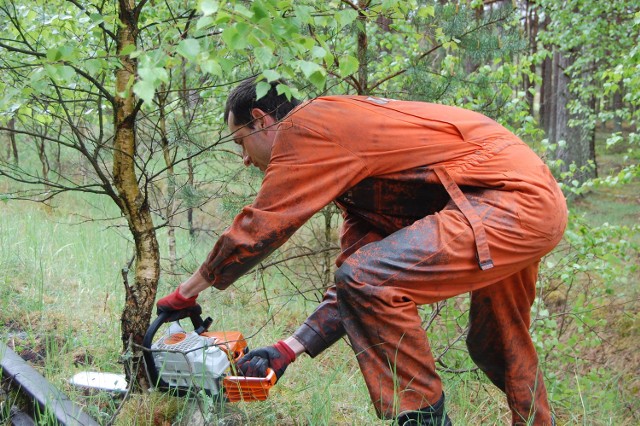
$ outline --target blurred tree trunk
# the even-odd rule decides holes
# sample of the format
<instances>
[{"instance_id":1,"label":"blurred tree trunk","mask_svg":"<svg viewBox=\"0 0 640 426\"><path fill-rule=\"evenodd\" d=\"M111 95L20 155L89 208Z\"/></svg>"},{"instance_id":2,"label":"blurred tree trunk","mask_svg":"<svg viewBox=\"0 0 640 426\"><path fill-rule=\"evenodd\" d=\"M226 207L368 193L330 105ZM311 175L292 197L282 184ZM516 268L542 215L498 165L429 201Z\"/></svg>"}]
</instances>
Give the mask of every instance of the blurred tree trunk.
<instances>
[{"instance_id":1,"label":"blurred tree trunk","mask_svg":"<svg viewBox=\"0 0 640 426\"><path fill-rule=\"evenodd\" d=\"M553 71L553 55L546 55L542 62L540 70L542 80L539 95L539 118L540 124L546 135L549 137L551 126L551 115L553 107L554 90L553 85L554 74ZM544 30L547 26L550 18L546 17L540 29ZM549 46L545 46L546 49L551 50L553 49Z\"/></svg>"},{"instance_id":2,"label":"blurred tree trunk","mask_svg":"<svg viewBox=\"0 0 640 426\"><path fill-rule=\"evenodd\" d=\"M567 183L574 181L583 182L587 179L595 176L595 169L588 166L590 162L595 162L594 130L588 126L583 125L571 126L570 121L576 119L583 118L572 112L569 107L571 96L569 89L570 78L566 71L571 65L571 54L557 53L557 60L554 69L556 76L555 117L551 117L553 121L550 139L553 143L559 143L557 158L562 160L561 172L569 172L572 163L576 166L575 172L563 179ZM593 98L590 102L594 102Z\"/></svg>"},{"instance_id":3,"label":"blurred tree trunk","mask_svg":"<svg viewBox=\"0 0 640 426\"><path fill-rule=\"evenodd\" d=\"M365 95L369 94L369 90L368 77L369 73L367 51L368 51L367 16L364 12L368 7L371 1L369 0L358 0L357 39L357 58L359 62L357 92L358 95Z\"/></svg>"},{"instance_id":4,"label":"blurred tree trunk","mask_svg":"<svg viewBox=\"0 0 640 426\"><path fill-rule=\"evenodd\" d=\"M135 77L137 70L137 61L121 51L137 43L139 10L146 2L140 2L136 8L132 0L119 0L119 23L117 31L118 54L122 65L116 72L116 93L114 103L114 126L115 130L114 147L113 179L118 192L120 209L125 217L134 239L135 249L135 263L134 282L131 286L123 273L126 294L125 303L121 318L121 327L124 349L130 351L131 361L125 368L128 380L134 383L137 389L147 389L149 385L142 361L142 352L131 345L132 343L141 345L145 333L148 326L155 298L160 269L159 250L147 195L138 185L135 162L136 144L135 122L139 107L128 84Z\"/></svg>"},{"instance_id":5,"label":"blurred tree trunk","mask_svg":"<svg viewBox=\"0 0 640 426\"><path fill-rule=\"evenodd\" d=\"M40 137L36 141L37 150L39 159L41 164L41 168L42 176L45 181L49 181L49 174L50 168L49 161L46 150L47 142L46 138L47 138L48 129L45 125ZM45 184L45 191L47 190L48 185Z\"/></svg>"},{"instance_id":6,"label":"blurred tree trunk","mask_svg":"<svg viewBox=\"0 0 640 426\"><path fill-rule=\"evenodd\" d=\"M537 52L538 15L536 7L530 7L536 1L532 0L527 0L525 3L525 31L528 43L530 56L535 56ZM529 115L534 116L535 104L534 106L535 82L526 73L523 77L523 87L529 107ZM535 62L532 62L530 66L531 75L536 75L536 67Z\"/></svg>"},{"instance_id":7,"label":"blurred tree trunk","mask_svg":"<svg viewBox=\"0 0 640 426\"><path fill-rule=\"evenodd\" d=\"M194 212L193 208L190 204L187 209L187 217L189 234L191 241L195 240L196 235L195 234L195 227L193 218ZM193 160L190 157L187 161L188 176L187 179L187 185L192 188L194 187L195 183Z\"/></svg>"},{"instance_id":8,"label":"blurred tree trunk","mask_svg":"<svg viewBox=\"0 0 640 426\"><path fill-rule=\"evenodd\" d=\"M187 78L186 61L182 60L182 74L180 95L181 97L181 107L182 119L185 124L193 121L193 111L198 100L198 94L191 89L187 83ZM195 239L195 230L193 221L194 209L190 200L187 204L187 216L188 230L190 238L193 242ZM190 155L187 160L187 186L190 188L194 188L195 182L193 161Z\"/></svg>"},{"instance_id":9,"label":"blurred tree trunk","mask_svg":"<svg viewBox=\"0 0 640 426\"><path fill-rule=\"evenodd\" d=\"M550 122L549 140L554 143L563 142L567 142L569 113L567 106L569 99L569 89L568 91L569 77L563 72L570 63L566 56L557 51L554 54L552 73L553 71L554 93L552 111ZM565 160L569 165L568 157L569 151L566 149L559 149L559 158Z\"/></svg>"},{"instance_id":10,"label":"blurred tree trunk","mask_svg":"<svg viewBox=\"0 0 640 426\"><path fill-rule=\"evenodd\" d=\"M540 67L541 79L541 83L539 93L539 113L538 111L540 125L547 136L549 135L551 122L551 115L553 100L553 56L548 56L543 59Z\"/></svg>"},{"instance_id":11,"label":"blurred tree trunk","mask_svg":"<svg viewBox=\"0 0 640 426\"><path fill-rule=\"evenodd\" d=\"M160 135L160 142L162 147L163 155L167 171L167 183L164 196L166 199L165 218L167 229L167 239L169 263L169 270L171 275L175 275L177 258L176 249L175 224L176 198L176 179L174 171L174 161L176 156L175 149L171 147L168 134L167 125L166 108L168 92L166 85L163 84L160 91L156 95L158 105L159 119L158 124Z\"/></svg>"},{"instance_id":12,"label":"blurred tree trunk","mask_svg":"<svg viewBox=\"0 0 640 426\"><path fill-rule=\"evenodd\" d=\"M623 129L622 117L618 112L624 109L624 97L623 99L624 92L624 82L619 82L619 87L613 94L611 107L614 112L613 123L613 132L621 132Z\"/></svg>"},{"instance_id":13,"label":"blurred tree trunk","mask_svg":"<svg viewBox=\"0 0 640 426\"><path fill-rule=\"evenodd\" d=\"M557 133L558 124L562 125L562 120L558 120L558 107L566 104L566 98L568 95L567 91L561 93L559 78L562 72L559 72L560 63L560 54L557 48L553 48L553 52L548 72L550 83L549 87L550 89L548 96L546 97L548 110L547 135L548 139L553 143L558 142ZM560 109L564 112L564 107Z\"/></svg>"},{"instance_id":14,"label":"blurred tree trunk","mask_svg":"<svg viewBox=\"0 0 640 426\"><path fill-rule=\"evenodd\" d=\"M12 155L14 165L19 165L19 156L16 142L15 125L15 119L13 116L8 122L9 133L10 151Z\"/></svg>"}]
</instances>

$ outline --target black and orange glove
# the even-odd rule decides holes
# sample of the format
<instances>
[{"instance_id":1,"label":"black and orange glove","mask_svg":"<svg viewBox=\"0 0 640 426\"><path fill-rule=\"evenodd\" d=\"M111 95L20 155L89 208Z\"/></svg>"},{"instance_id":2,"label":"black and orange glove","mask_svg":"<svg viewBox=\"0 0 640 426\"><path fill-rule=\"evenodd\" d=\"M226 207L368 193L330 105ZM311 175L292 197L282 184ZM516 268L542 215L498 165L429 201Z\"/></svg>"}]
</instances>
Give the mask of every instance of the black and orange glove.
<instances>
[{"instance_id":1,"label":"black and orange glove","mask_svg":"<svg viewBox=\"0 0 640 426\"><path fill-rule=\"evenodd\" d=\"M283 341L278 341L275 345L256 349L251 351L238 361L237 366L244 375L250 377L266 377L268 368L273 369L278 380L283 375L289 364L295 361L296 357L295 352Z\"/></svg>"}]
</instances>

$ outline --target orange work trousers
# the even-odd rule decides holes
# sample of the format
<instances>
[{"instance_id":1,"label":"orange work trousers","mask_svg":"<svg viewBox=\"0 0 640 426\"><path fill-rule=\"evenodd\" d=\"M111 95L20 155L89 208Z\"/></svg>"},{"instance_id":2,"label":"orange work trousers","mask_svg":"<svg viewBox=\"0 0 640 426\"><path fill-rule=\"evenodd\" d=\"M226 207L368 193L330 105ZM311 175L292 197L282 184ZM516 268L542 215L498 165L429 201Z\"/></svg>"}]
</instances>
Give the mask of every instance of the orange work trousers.
<instances>
[{"instance_id":1,"label":"orange work trousers","mask_svg":"<svg viewBox=\"0 0 640 426\"><path fill-rule=\"evenodd\" d=\"M469 221L452 200L443 210L386 236L362 233L360 240L367 243L344 255L344 261L336 272L335 298L341 322L355 353L378 416L391 419L406 411L419 409L436 403L442 395L442 386L417 307L465 293L471 292L470 325L466 342L472 359L506 395L514 424L551 425L551 414L543 378L539 368L537 354L529 333L531 307L534 300L539 260L560 241L566 222L566 205L560 190L552 187L546 211L539 211L545 226L527 226L528 221L519 219L519 206L527 202L519 192L488 189L465 191L466 199L482 222L494 267L481 271L479 267L477 240ZM354 228L367 228L355 219Z\"/></svg>"}]
</instances>

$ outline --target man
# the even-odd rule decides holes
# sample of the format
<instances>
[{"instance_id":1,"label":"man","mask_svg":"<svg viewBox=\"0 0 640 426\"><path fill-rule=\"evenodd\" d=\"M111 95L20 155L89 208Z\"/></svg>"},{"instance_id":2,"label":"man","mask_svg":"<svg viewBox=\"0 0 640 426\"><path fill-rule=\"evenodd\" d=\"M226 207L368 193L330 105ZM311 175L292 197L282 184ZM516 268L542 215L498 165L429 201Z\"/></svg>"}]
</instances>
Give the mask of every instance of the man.
<instances>
[{"instance_id":1,"label":"man","mask_svg":"<svg viewBox=\"0 0 640 426\"><path fill-rule=\"evenodd\" d=\"M325 96L300 104L277 95L274 82L269 93L256 102L255 80L246 80L230 93L224 115L236 143L242 148L244 163L266 172L256 200L241 211L215 245L200 269L173 293L157 302L159 310L173 310L195 306L197 293L210 286L223 290L281 245L315 213L332 201L342 209L344 220L334 286L328 289L320 305L294 334L272 346L251 351L238 364L246 375L263 375L269 366L280 378L289 364L304 352L313 358L346 334L354 350L378 416L402 424L438 425L451 423L445 411L442 386L416 306L428 304L464 293L471 292L470 326L466 342L471 358L506 395L514 424L552 425L552 418L537 355L528 331L540 258L560 241L567 221L565 199L547 167L521 140L491 119L477 113L449 106L357 96Z\"/></svg>"}]
</instances>

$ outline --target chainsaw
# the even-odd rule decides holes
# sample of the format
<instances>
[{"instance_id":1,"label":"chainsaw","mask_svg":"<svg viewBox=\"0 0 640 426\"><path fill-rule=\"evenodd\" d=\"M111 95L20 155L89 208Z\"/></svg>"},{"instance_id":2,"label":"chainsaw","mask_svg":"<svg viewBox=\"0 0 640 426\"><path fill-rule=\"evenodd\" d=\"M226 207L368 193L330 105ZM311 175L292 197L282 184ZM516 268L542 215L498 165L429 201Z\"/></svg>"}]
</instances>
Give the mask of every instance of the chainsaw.
<instances>
[{"instance_id":1,"label":"chainsaw","mask_svg":"<svg viewBox=\"0 0 640 426\"><path fill-rule=\"evenodd\" d=\"M201 316L202 309L198 305L188 311L162 312L150 325L143 339L144 358L149 376L156 389L173 392L181 396L202 391L213 397L225 397L229 402L246 401L261 401L267 399L270 389L276 382L275 372L269 368L267 377L247 377L237 374L236 364L242 356L248 352L248 346L241 332L235 331L208 331L213 319L209 317L203 320ZM179 319L190 318L193 331L188 332L181 326ZM167 324L163 333L156 339L156 334L164 324Z\"/></svg>"}]
</instances>

